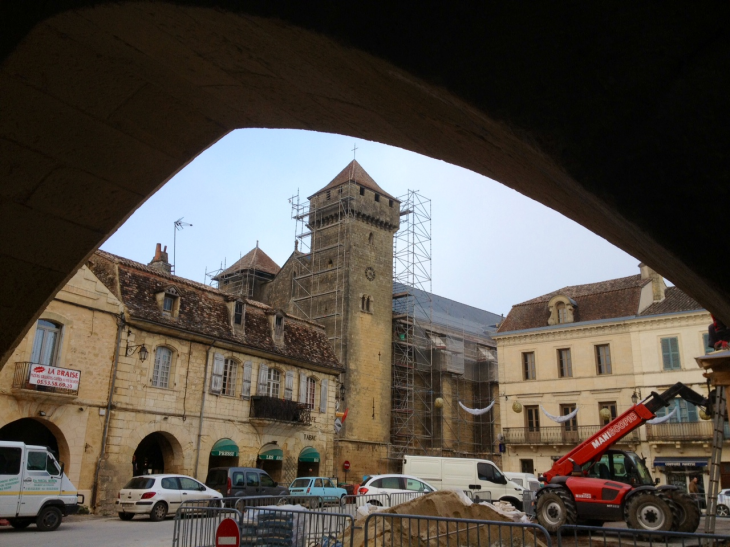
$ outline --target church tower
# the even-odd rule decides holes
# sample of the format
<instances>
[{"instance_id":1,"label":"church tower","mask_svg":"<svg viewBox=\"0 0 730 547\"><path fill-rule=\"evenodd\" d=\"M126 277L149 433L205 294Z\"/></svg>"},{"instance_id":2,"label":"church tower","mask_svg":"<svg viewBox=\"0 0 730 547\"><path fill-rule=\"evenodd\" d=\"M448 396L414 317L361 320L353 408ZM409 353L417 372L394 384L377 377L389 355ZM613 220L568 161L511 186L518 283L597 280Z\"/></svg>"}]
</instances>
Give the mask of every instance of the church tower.
<instances>
[{"instance_id":1,"label":"church tower","mask_svg":"<svg viewBox=\"0 0 730 547\"><path fill-rule=\"evenodd\" d=\"M306 224L308 248L299 247L291 276L292 288L291 311L324 325L338 357L346 369L335 395L340 402L340 411L350 410L335 443L335 468L339 470L344 461L350 461L352 477L359 479L363 473L387 472L387 445L390 439L393 262L393 237L399 226L400 202L386 192L354 160L326 186L308 198L309 206L300 219Z\"/></svg>"}]
</instances>

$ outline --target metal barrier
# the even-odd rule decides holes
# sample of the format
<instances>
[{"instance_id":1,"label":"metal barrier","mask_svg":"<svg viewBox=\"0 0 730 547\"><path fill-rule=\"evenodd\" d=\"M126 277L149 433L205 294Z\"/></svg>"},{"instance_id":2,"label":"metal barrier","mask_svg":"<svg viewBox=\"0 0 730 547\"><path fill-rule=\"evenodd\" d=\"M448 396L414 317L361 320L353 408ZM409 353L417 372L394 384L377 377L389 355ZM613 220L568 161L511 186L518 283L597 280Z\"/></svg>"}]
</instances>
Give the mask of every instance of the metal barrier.
<instances>
[{"instance_id":1,"label":"metal barrier","mask_svg":"<svg viewBox=\"0 0 730 547\"><path fill-rule=\"evenodd\" d=\"M391 507L390 495L386 494L363 494L361 495L353 495L343 496L340 500L340 504L336 511L341 514L346 514L356 519L358 518L357 508L370 504L379 507Z\"/></svg>"},{"instance_id":2,"label":"metal barrier","mask_svg":"<svg viewBox=\"0 0 730 547\"><path fill-rule=\"evenodd\" d=\"M175 514L172 547L214 547L216 530L221 521L226 518L232 518L239 522L242 514L235 509L222 507L210 507L211 500L193 500L182 504Z\"/></svg>"},{"instance_id":3,"label":"metal barrier","mask_svg":"<svg viewBox=\"0 0 730 547\"><path fill-rule=\"evenodd\" d=\"M290 547L307 547L311 546L328 547L353 547L354 521L352 516L335 512L318 512L303 510L288 510L260 507L248 507L242 514L239 523L241 534L241 546L253 546L260 545Z\"/></svg>"},{"instance_id":4,"label":"metal barrier","mask_svg":"<svg viewBox=\"0 0 730 547\"><path fill-rule=\"evenodd\" d=\"M368 516L364 525L364 547L408 547L415 545L422 547L458 547L462 546L477 547L508 546L533 547L552 547L552 541L547 531L540 525L528 523L502 522L481 520L374 513Z\"/></svg>"},{"instance_id":5,"label":"metal barrier","mask_svg":"<svg viewBox=\"0 0 730 547\"><path fill-rule=\"evenodd\" d=\"M524 513L531 517L536 517L536 505L537 491L527 490L523 490L522 497L523 509L522 509Z\"/></svg>"},{"instance_id":6,"label":"metal barrier","mask_svg":"<svg viewBox=\"0 0 730 547\"><path fill-rule=\"evenodd\" d=\"M393 506L401 504L422 496L426 493L413 491L411 492L394 492L389 494L391 506Z\"/></svg>"},{"instance_id":7,"label":"metal barrier","mask_svg":"<svg viewBox=\"0 0 730 547\"><path fill-rule=\"evenodd\" d=\"M557 541L558 547L572 547L579 544L596 547L600 545L625 546L648 545L649 547L662 545L676 547L726 547L730 541L730 536L698 533L664 532L659 531L655 532L631 529L594 527L573 525L565 525L557 530Z\"/></svg>"}]
</instances>

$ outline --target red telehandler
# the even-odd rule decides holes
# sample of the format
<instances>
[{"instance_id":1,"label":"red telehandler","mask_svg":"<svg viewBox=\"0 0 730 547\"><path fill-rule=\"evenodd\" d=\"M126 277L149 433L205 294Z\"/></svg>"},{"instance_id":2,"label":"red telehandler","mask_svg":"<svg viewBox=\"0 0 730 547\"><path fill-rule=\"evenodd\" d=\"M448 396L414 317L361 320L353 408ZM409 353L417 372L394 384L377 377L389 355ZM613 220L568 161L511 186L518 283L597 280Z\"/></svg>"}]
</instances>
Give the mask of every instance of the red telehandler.
<instances>
[{"instance_id":1,"label":"red telehandler","mask_svg":"<svg viewBox=\"0 0 730 547\"><path fill-rule=\"evenodd\" d=\"M653 392L645 399L632 407L558 460L544 476L545 486L537 492L537 519L548 531L554 532L564 524L582 524L602 526L604 522L624 520L629 528L650 531L670 531L695 532L699 525L700 510L691 497L673 485L657 486L646 467L644 458L639 458L635 453L611 449L611 446L646 422L656 417L656 412L670 404L676 396L702 408L711 416L711 398L705 398L682 383L678 383L660 394Z\"/></svg>"}]
</instances>

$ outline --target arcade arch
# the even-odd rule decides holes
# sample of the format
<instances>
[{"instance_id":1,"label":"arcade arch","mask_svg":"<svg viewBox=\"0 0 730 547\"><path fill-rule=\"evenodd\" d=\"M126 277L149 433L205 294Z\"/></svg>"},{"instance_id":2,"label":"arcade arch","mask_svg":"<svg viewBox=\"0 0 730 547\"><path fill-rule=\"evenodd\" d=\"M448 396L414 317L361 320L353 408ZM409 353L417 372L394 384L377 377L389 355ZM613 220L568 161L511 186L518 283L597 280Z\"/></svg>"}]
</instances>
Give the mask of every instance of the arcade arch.
<instances>
[{"instance_id":1,"label":"arcade arch","mask_svg":"<svg viewBox=\"0 0 730 547\"><path fill-rule=\"evenodd\" d=\"M182 473L183 454L181 445L173 435L167 432L157 431L146 435L138 444L133 454L133 470L135 475L159 473Z\"/></svg>"},{"instance_id":2,"label":"arcade arch","mask_svg":"<svg viewBox=\"0 0 730 547\"><path fill-rule=\"evenodd\" d=\"M0 440L22 442L28 444L44 446L48 447L59 462L64 464L67 475L73 468L69 447L66 438L61 429L51 422L35 418L22 418L7 424L0 429Z\"/></svg>"}]
</instances>

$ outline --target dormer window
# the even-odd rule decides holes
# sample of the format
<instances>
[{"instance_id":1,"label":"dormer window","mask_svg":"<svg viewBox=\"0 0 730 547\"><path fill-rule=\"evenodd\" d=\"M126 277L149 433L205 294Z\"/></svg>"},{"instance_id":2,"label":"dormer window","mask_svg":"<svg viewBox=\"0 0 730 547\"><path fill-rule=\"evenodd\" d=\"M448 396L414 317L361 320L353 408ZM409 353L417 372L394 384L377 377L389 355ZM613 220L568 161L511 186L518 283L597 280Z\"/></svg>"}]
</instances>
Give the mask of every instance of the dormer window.
<instances>
[{"instance_id":1,"label":"dormer window","mask_svg":"<svg viewBox=\"0 0 730 547\"><path fill-rule=\"evenodd\" d=\"M242 325L243 313L243 303L240 301L236 301L235 305L234 314L234 323L238 325Z\"/></svg>"},{"instance_id":2,"label":"dormer window","mask_svg":"<svg viewBox=\"0 0 730 547\"><path fill-rule=\"evenodd\" d=\"M568 311L566 308L565 303L560 302L556 304L558 323L563 324L568 323Z\"/></svg>"},{"instance_id":3,"label":"dormer window","mask_svg":"<svg viewBox=\"0 0 730 547\"><path fill-rule=\"evenodd\" d=\"M164 295L163 306L163 313L172 314L174 306L174 297L170 295L166 294Z\"/></svg>"},{"instance_id":4,"label":"dormer window","mask_svg":"<svg viewBox=\"0 0 730 547\"><path fill-rule=\"evenodd\" d=\"M283 335L284 323L284 319L283 315L277 315L275 318L275 333L277 337L279 337Z\"/></svg>"},{"instance_id":5,"label":"dormer window","mask_svg":"<svg viewBox=\"0 0 730 547\"><path fill-rule=\"evenodd\" d=\"M180 298L178 290L174 287L170 287L155 296L164 316L176 318L178 316L180 304Z\"/></svg>"},{"instance_id":6,"label":"dormer window","mask_svg":"<svg viewBox=\"0 0 730 547\"><path fill-rule=\"evenodd\" d=\"M552 298L548 304L549 317L548 321L548 325L566 324L575 322L575 316L577 309L577 304L573 299L563 295L557 295Z\"/></svg>"}]
</instances>

